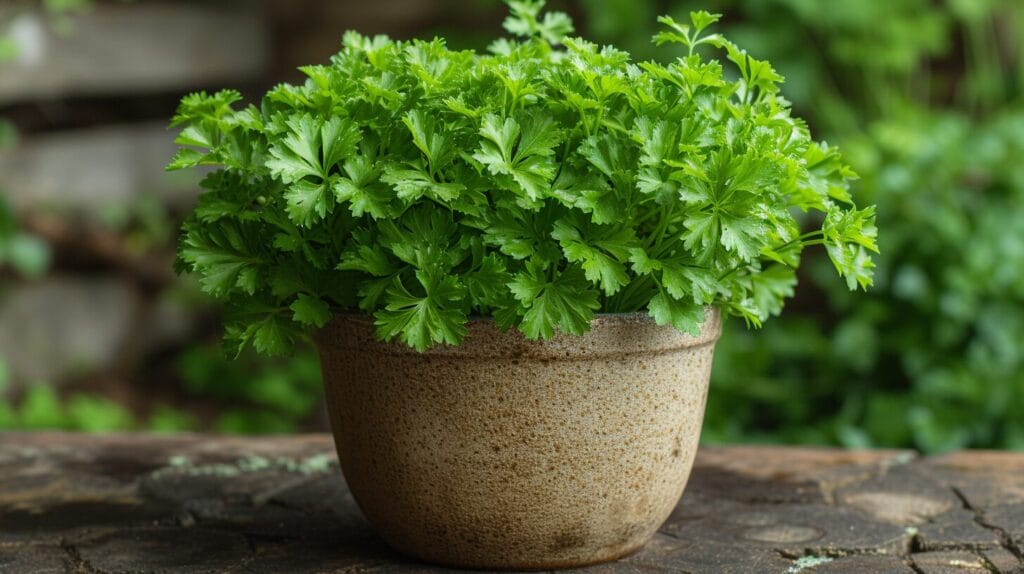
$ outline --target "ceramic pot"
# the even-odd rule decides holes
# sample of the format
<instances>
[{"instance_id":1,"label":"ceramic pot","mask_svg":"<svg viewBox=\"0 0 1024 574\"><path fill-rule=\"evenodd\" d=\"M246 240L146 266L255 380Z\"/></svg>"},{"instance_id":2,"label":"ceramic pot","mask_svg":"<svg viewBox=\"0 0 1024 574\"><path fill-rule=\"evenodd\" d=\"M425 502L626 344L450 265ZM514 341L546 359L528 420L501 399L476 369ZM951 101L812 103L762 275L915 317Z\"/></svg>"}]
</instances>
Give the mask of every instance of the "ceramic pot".
<instances>
[{"instance_id":1,"label":"ceramic pot","mask_svg":"<svg viewBox=\"0 0 1024 574\"><path fill-rule=\"evenodd\" d=\"M502 332L489 320L472 320L462 345L436 348L421 354L401 344L377 342L369 316L337 316L318 336L331 422L344 476L358 505L381 536L398 551L431 562L460 567L496 569L544 569L581 566L620 558L642 547L668 517L681 496L692 467L701 428L714 345L720 334L720 313L710 308L699 337L660 327L644 314L598 315L585 336L559 335L549 341L529 341L516 331Z\"/></svg>"}]
</instances>

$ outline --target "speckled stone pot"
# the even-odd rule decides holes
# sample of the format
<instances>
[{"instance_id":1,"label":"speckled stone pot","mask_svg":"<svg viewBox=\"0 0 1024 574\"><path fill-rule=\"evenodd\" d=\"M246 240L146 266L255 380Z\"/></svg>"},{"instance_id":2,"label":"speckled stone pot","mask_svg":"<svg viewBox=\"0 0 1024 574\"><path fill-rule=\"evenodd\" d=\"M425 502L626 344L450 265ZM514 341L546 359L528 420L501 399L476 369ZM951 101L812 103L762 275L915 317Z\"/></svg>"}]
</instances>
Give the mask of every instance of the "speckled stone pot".
<instances>
[{"instance_id":1,"label":"speckled stone pot","mask_svg":"<svg viewBox=\"0 0 1024 574\"><path fill-rule=\"evenodd\" d=\"M710 310L699 338L683 334L639 314L597 316L589 333L581 337L560 335L548 342L529 341L514 331L502 332L489 320L473 320L461 346L437 348L421 354L397 343L376 342L370 317L341 315L318 335L333 431L344 475L358 504L382 537L397 550L427 561L463 567L506 569L543 569L580 566L619 558L640 548L665 521L679 499L691 471L702 422L714 345L721 331L718 310Z\"/></svg>"}]
</instances>

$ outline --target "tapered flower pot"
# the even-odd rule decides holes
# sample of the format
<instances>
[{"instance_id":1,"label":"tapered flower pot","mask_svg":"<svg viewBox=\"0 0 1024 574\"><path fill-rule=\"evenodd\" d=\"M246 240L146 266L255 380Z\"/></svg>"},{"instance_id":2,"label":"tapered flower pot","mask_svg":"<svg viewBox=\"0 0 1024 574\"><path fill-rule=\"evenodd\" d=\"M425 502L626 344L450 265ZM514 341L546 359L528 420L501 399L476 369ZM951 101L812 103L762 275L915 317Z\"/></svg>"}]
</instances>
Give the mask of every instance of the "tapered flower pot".
<instances>
[{"instance_id":1,"label":"tapered flower pot","mask_svg":"<svg viewBox=\"0 0 1024 574\"><path fill-rule=\"evenodd\" d=\"M421 354L398 343L385 344L375 340L371 318L352 315L338 317L317 336L333 430L344 475L359 506L380 535L396 550L427 561L462 567L506 569L542 569L579 566L616 559L641 548L667 518L680 497L691 470L701 428L714 345L720 333L719 313L711 310L698 338L656 324L642 314L604 315L594 319L591 331L582 337L559 335L549 341L529 341L516 331L502 332L489 320L473 320L461 346L436 348Z\"/></svg>"}]
</instances>

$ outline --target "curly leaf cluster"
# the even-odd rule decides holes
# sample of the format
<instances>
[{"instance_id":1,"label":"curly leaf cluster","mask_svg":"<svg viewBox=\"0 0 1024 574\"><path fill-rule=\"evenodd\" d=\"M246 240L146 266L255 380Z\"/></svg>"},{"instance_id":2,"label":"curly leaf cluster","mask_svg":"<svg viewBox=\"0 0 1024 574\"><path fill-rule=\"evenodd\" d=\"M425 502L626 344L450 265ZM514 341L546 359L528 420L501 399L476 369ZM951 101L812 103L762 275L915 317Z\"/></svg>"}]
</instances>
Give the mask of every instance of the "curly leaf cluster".
<instances>
[{"instance_id":1,"label":"curly leaf cluster","mask_svg":"<svg viewBox=\"0 0 1024 574\"><path fill-rule=\"evenodd\" d=\"M767 62L756 60L722 36L704 32L718 17L698 11L687 25L666 18L655 42L680 44L681 57L671 63L633 62L627 53L571 37L572 22L560 12L541 15L542 1L513 1L505 29L523 38L497 40L486 54L449 50L442 40L405 42L347 32L342 51L327 65L302 68L308 79L303 86L281 85L267 93L260 106L239 107L240 95L234 91L186 96L174 121L182 148L168 169L216 166L202 184L206 190L184 228L178 268L198 274L203 289L227 302L227 341L240 348L250 343L264 353L285 353L308 329L323 326L337 310L373 314L380 338L397 339L417 349L461 342L469 315L484 315L533 339L586 332L595 312L647 311L659 323L696 334L710 304L757 326L778 312L792 291L802 249L820 243L851 288L871 285L875 233L873 208L857 210L848 191L853 173L835 149L815 141L778 92L782 79ZM721 50L735 69L727 73L719 61L701 56L704 50Z\"/></svg>"}]
</instances>

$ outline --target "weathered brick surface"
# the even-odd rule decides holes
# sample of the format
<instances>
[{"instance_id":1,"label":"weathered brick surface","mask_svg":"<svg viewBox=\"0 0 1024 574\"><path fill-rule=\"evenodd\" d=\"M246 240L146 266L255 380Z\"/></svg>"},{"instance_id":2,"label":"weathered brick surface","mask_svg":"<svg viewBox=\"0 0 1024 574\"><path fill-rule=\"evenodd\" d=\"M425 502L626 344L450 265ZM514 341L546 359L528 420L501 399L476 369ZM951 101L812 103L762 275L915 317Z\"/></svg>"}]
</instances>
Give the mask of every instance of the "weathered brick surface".
<instances>
[{"instance_id":1,"label":"weathered brick surface","mask_svg":"<svg viewBox=\"0 0 1024 574\"><path fill-rule=\"evenodd\" d=\"M0 356L5 359L16 383L30 384L39 381L60 381L68 375L114 364L126 356L137 329L141 303L139 294L131 283L117 278L90 278L54 277L31 284L19 285L9 289L0 300Z\"/></svg>"},{"instance_id":2,"label":"weathered brick surface","mask_svg":"<svg viewBox=\"0 0 1024 574\"><path fill-rule=\"evenodd\" d=\"M198 176L192 173L178 172L168 173L163 169L177 150L174 140L177 132L167 129L165 121L123 126L93 128L26 137L17 148L0 151L0 185L6 201L17 210L53 211L66 214L84 215L92 224L101 221L106 210L130 208L149 198L168 204L191 205L199 193Z\"/></svg>"},{"instance_id":3,"label":"weathered brick surface","mask_svg":"<svg viewBox=\"0 0 1024 574\"><path fill-rule=\"evenodd\" d=\"M125 92L157 92L253 79L265 72L270 56L270 41L263 21L256 10L231 10L197 4L180 6L164 3L141 3L137 5L104 4L89 12L71 16L72 33L60 33L47 23L45 16L31 12L17 16L9 25L9 35L17 47L17 56L13 61L0 64L0 104L58 96L119 94Z\"/></svg>"},{"instance_id":4,"label":"weathered brick surface","mask_svg":"<svg viewBox=\"0 0 1024 574\"><path fill-rule=\"evenodd\" d=\"M51 572L271 572L280 573L357 572L431 573L449 571L410 561L389 550L364 521L341 476L328 435L249 439L193 435L148 435L0 434L0 572L36 573ZM660 533L641 551L621 561L581 570L598 574L652 573L873 572L1023 572L1020 544L1021 504L1016 497L1022 490L1024 454L963 453L933 460L893 451L850 452L824 449L731 447L702 450L685 496Z\"/></svg>"}]
</instances>

